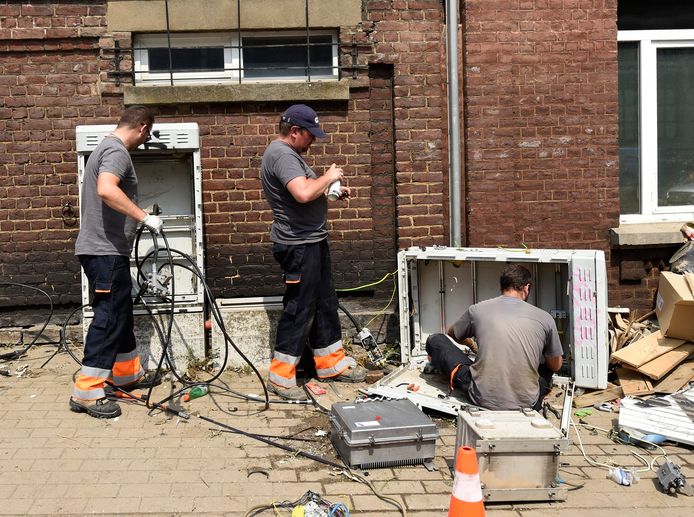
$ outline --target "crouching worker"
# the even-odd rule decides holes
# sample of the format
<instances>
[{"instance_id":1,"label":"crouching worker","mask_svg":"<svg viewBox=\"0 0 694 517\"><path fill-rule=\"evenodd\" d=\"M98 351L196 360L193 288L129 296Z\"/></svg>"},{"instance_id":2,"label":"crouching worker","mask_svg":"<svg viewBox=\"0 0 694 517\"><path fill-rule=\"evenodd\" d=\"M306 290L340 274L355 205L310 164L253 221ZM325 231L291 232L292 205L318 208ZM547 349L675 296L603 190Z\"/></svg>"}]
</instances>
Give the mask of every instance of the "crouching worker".
<instances>
[{"instance_id":1,"label":"crouching worker","mask_svg":"<svg viewBox=\"0 0 694 517\"><path fill-rule=\"evenodd\" d=\"M105 382L129 390L146 387L161 382L161 378L145 377L136 348L131 290L130 256L139 221L156 234L162 229L162 220L155 215L149 215L137 205L137 178L129 152L135 149L149 139L154 121L153 113L145 106L132 106L125 109L114 132L104 138L88 158L83 179L81 202L81 223L75 251L89 283L93 296L92 306L94 317L86 337L81 370L76 378L69 404L71 411L86 413L96 418L113 418L122 414L119 405L106 397Z\"/></svg>"},{"instance_id":2,"label":"crouching worker","mask_svg":"<svg viewBox=\"0 0 694 517\"><path fill-rule=\"evenodd\" d=\"M343 171L333 163L321 176L317 176L302 156L316 139L327 136L319 126L319 120L314 110L302 103L289 107L281 117L279 124L279 136L268 145L262 158L261 173L265 196L273 212L273 222L270 236L273 243L273 255L284 272L285 292L283 299L283 312L278 323L273 359L270 365L268 389L285 399L297 400L306 398L303 390L297 385L296 370L307 342L311 347L318 378L346 382L362 382L366 377L366 370L345 354L341 338L341 328L338 315L338 302L332 278L327 226L327 202L326 191L331 183L343 179ZM340 199L347 199L350 193L348 188L342 186Z\"/></svg>"},{"instance_id":3,"label":"crouching worker","mask_svg":"<svg viewBox=\"0 0 694 517\"><path fill-rule=\"evenodd\" d=\"M542 400L550 390L552 374L562 367L562 348L554 320L546 311L527 303L531 282L531 273L523 265L511 264L504 269L500 278L501 296L470 306L465 312L447 331L448 336L460 344L467 338L475 337L478 349L474 363L444 334L433 334L427 339L426 349L433 366L445 375L452 389L457 388L467 395L473 404L492 410L513 410L529 407L538 410L542 407Z\"/></svg>"}]
</instances>

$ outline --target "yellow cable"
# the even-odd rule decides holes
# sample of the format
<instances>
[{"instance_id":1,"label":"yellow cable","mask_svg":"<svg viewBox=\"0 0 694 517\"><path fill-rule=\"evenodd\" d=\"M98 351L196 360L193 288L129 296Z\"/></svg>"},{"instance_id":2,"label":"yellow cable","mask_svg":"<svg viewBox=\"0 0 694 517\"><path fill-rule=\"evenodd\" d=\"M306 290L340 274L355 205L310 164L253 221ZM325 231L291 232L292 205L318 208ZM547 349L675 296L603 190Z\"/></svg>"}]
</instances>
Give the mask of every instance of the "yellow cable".
<instances>
[{"instance_id":1,"label":"yellow cable","mask_svg":"<svg viewBox=\"0 0 694 517\"><path fill-rule=\"evenodd\" d=\"M337 292L344 292L355 291L374 286L379 284L383 282L388 277L396 274L397 270L392 272L385 275L379 280L375 282L355 287L351 288L336 289Z\"/></svg>"},{"instance_id":2,"label":"yellow cable","mask_svg":"<svg viewBox=\"0 0 694 517\"><path fill-rule=\"evenodd\" d=\"M368 328L369 325L378 317L382 314L384 314L393 301L397 290L397 286L395 282L395 279L393 279L393 290L390 299L385 307L375 314L364 326L364 327Z\"/></svg>"}]
</instances>

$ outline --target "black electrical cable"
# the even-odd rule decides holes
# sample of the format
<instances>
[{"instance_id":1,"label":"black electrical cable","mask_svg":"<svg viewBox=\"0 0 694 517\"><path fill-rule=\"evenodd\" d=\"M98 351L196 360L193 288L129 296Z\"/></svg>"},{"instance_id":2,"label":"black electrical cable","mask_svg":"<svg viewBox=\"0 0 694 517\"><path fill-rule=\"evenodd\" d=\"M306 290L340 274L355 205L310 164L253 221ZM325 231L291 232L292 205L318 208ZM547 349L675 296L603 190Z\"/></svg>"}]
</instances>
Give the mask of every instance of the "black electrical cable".
<instances>
[{"instance_id":1,"label":"black electrical cable","mask_svg":"<svg viewBox=\"0 0 694 517\"><path fill-rule=\"evenodd\" d=\"M181 267L190 271L198 278L202 285L213 316L225 339L225 351L224 358L218 372L207 380L208 384L218 378L223 372L228 361L229 343L239 355L252 369L261 383L265 397L265 409L269 409L269 394L262 376L255 366L235 344L228 333L215 298L206 282L202 273L193 259L189 255L178 250L172 249L169 244L163 231L162 236L166 247L168 262L171 274L172 287L171 310L166 340L162 341L162 333L158 331L163 350L156 372L160 371L165 356L173 374L178 380L185 384L190 384L178 375L172 361L168 355L170 340L170 332L173 321L175 294L173 289L174 273L174 266ZM135 254L138 273L138 278L146 278L142 272L142 266L153 254L155 263L158 251L155 238L153 250L144 257L141 264L138 251L139 240L143 227L141 227L138 233L135 249ZM174 264L173 259L174 253L184 258L191 265L179 264ZM154 276L159 272L153 269L152 274ZM151 385L148 395L154 390ZM155 328L159 327L155 323ZM146 303L142 300L148 309Z\"/></svg>"},{"instance_id":2,"label":"black electrical cable","mask_svg":"<svg viewBox=\"0 0 694 517\"><path fill-rule=\"evenodd\" d=\"M307 442L324 442L321 438L306 437L302 437L287 435L269 435L257 433L254 433L255 436L271 439L278 439L298 441ZM235 431L224 429L218 430L220 429L210 428L208 429L226 433L237 434Z\"/></svg>"},{"instance_id":3,"label":"black electrical cable","mask_svg":"<svg viewBox=\"0 0 694 517\"><path fill-rule=\"evenodd\" d=\"M89 304L85 304L80 306L79 306L71 312L65 320L60 330L60 337L59 344L56 350L40 367L41 368L45 367L60 351L62 347L72 358L77 364L81 366L81 361L72 351L67 344L67 326L72 317L76 312L81 310L91 305Z\"/></svg>"},{"instance_id":4,"label":"black electrical cable","mask_svg":"<svg viewBox=\"0 0 694 517\"><path fill-rule=\"evenodd\" d=\"M345 306L339 303L338 304L338 308L344 312L344 313L353 324L355 326L357 333L359 333L363 330L360 324L352 314L347 310Z\"/></svg>"},{"instance_id":5,"label":"black electrical cable","mask_svg":"<svg viewBox=\"0 0 694 517\"><path fill-rule=\"evenodd\" d=\"M229 431L233 433L242 435L279 448L292 453L298 455L308 458L341 470L346 470L345 466L319 456L306 452L302 450L279 443L260 435L241 430L202 415L196 415L196 417L200 419Z\"/></svg>"},{"instance_id":6,"label":"black electrical cable","mask_svg":"<svg viewBox=\"0 0 694 517\"><path fill-rule=\"evenodd\" d=\"M33 286L25 284L13 282L0 282L0 286L11 286L25 288L37 291L48 297L50 308L48 317L39 331L31 342L21 350L11 352L0 355L0 360L9 360L7 361L18 359L28 352L37 341L51 320L54 310L53 302L49 294L44 291L43 290Z\"/></svg>"},{"instance_id":7,"label":"black electrical cable","mask_svg":"<svg viewBox=\"0 0 694 517\"><path fill-rule=\"evenodd\" d=\"M164 359L169 364L170 370L176 376L175 367L169 356L169 349L171 333L173 327L173 323L175 304L175 300L174 296L171 297L169 310L169 318L165 337L163 334L156 318L143 297L147 289L147 278L142 272L142 266L139 261L139 245L141 237L146 226L142 224L137 232L134 249L137 269L137 277L139 290L134 302L141 301L150 316L151 320L159 338L162 348L162 353L155 371L154 378L160 375ZM156 232L148 228L153 244L153 257L151 279L152 282L158 282L157 276L158 272L156 268L159 249ZM165 233L162 231L161 236L167 250L167 258L171 276L170 280L171 284L171 292L175 294L175 282L173 264L173 257L169 251L170 247ZM154 382L149 387L146 398L148 408L154 386Z\"/></svg>"},{"instance_id":8,"label":"black electrical cable","mask_svg":"<svg viewBox=\"0 0 694 517\"><path fill-rule=\"evenodd\" d=\"M229 344L233 347L240 356L253 369L261 384L265 395L264 399L245 397L250 400L265 401L265 409L269 408L269 393L260 373L252 363L235 344L228 334L220 311L215 298L204 279L204 276L195 262L190 256L178 250L170 248L167 237L162 230L161 236L167 251L167 264L171 273L171 291L174 295L170 296L168 312L169 318L165 334L150 305L143 296L146 292L148 280L142 269L148 259L152 258L155 267L159 251L155 233L150 229L153 239L153 249L141 260L139 256L139 242L145 226L143 224L138 230L134 247L138 284L138 293L135 298L135 302L139 302L146 310L150 317L162 347L162 353L156 368L154 377L158 376L162 369L165 359L173 376L185 386L182 390L196 385L209 384L221 376L228 362ZM205 382L190 382L183 378L177 373L173 359L169 355L171 334L175 310L175 290L174 267L181 267L193 273L200 281L204 289L206 299L212 308L212 314L225 337L224 358L218 372ZM43 368L59 351L62 346L77 364L81 366L81 361L68 347L66 337L66 328L73 314L91 304L85 304L70 312L61 329L59 346L55 353L40 367ZM151 395L154 387L153 383L149 388L146 398L142 399L148 407L152 404L156 407L161 406L163 401L155 403L150 403ZM173 253L185 258L192 266L173 263ZM162 270L153 268L152 273L152 280L157 282L156 275ZM174 396L170 396L163 400L168 400ZM296 403L296 401L281 401ZM127 392L114 386L120 391Z\"/></svg>"},{"instance_id":9,"label":"black electrical cable","mask_svg":"<svg viewBox=\"0 0 694 517\"><path fill-rule=\"evenodd\" d=\"M218 378L223 372L228 361L228 345L230 344L243 360L249 365L256 375L260 382L265 396L266 410L269 406L269 394L262 376L254 365L236 345L227 332L222 315L215 298L204 279L204 276L193 259L188 254L172 248L166 248L169 256L176 254L186 259L191 264L189 265L172 262L172 266L184 268L193 273L200 280L211 309L211 313L217 324L225 339L225 354L219 369L218 373L206 381L209 384ZM188 383L175 372L175 368L171 368L173 373L180 382ZM143 263L153 254L153 250L143 258ZM138 271L138 275L142 275L141 271Z\"/></svg>"},{"instance_id":10,"label":"black electrical cable","mask_svg":"<svg viewBox=\"0 0 694 517\"><path fill-rule=\"evenodd\" d=\"M210 383L209 385L219 389L222 391L227 392L234 396L241 399L246 400L261 402L265 402L265 399L263 397L246 394L241 393L231 389L226 386L215 384ZM304 400L273 399L268 402L276 404L312 405L312 401L308 399Z\"/></svg>"}]
</instances>

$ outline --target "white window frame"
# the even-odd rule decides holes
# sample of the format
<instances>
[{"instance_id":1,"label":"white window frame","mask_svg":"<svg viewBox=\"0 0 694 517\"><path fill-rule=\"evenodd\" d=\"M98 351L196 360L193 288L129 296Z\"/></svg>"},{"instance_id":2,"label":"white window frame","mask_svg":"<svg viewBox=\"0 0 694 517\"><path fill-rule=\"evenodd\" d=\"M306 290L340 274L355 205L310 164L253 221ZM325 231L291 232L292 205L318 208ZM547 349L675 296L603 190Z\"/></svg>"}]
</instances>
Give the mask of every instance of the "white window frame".
<instances>
[{"instance_id":1,"label":"white window frame","mask_svg":"<svg viewBox=\"0 0 694 517\"><path fill-rule=\"evenodd\" d=\"M694 208L690 205L659 207L657 197L658 181L657 174L658 168L657 83L657 50L661 48L694 48L694 29L679 29L675 30L644 30L618 31L618 42L639 42L639 133L640 155L640 213L620 215L620 223L676 222L694 219Z\"/></svg>"},{"instance_id":2,"label":"white window frame","mask_svg":"<svg viewBox=\"0 0 694 517\"><path fill-rule=\"evenodd\" d=\"M237 32L227 32L201 33L170 33L172 47L224 47L224 71L220 72L201 71L197 72L173 72L174 85L187 84L205 84L238 83L240 71L242 83L293 82L307 82L307 76L303 74L294 76L251 78L245 80L241 54L239 50L239 36ZM133 64L135 73L135 84L140 86L151 85L171 85L171 78L169 72L149 72L148 47L168 47L168 40L165 32L155 34L138 34L134 36ZM332 47L331 74L311 74L311 81L335 81L339 79L338 68L337 30L310 30L310 36L331 36ZM306 31L296 30L286 31L243 31L240 37L293 37L306 35Z\"/></svg>"},{"instance_id":3,"label":"white window frame","mask_svg":"<svg viewBox=\"0 0 694 517\"><path fill-rule=\"evenodd\" d=\"M337 39L336 31L330 30L311 30L309 36L331 36L331 49L332 57L330 74L311 74L311 81L333 81L338 79L338 64ZM243 65L243 53L241 50L242 74L242 81L247 83L274 82L305 82L308 78L304 74L293 76L250 78L246 79L243 75L245 72ZM274 37L278 38L285 37L289 37L306 36L306 31L267 31L241 32L241 38L252 37Z\"/></svg>"},{"instance_id":4,"label":"white window frame","mask_svg":"<svg viewBox=\"0 0 694 517\"><path fill-rule=\"evenodd\" d=\"M205 84L214 84L228 82L238 77L239 59L238 46L235 41L235 37L232 33L218 32L214 33L170 33L172 48L181 47L224 47L224 71L213 72L209 71L191 72L173 72L173 78L174 84L188 83ZM149 72L148 47L168 47L168 39L165 33L160 34L143 34L135 35L135 48L133 55L136 85L170 85L170 72Z\"/></svg>"}]
</instances>

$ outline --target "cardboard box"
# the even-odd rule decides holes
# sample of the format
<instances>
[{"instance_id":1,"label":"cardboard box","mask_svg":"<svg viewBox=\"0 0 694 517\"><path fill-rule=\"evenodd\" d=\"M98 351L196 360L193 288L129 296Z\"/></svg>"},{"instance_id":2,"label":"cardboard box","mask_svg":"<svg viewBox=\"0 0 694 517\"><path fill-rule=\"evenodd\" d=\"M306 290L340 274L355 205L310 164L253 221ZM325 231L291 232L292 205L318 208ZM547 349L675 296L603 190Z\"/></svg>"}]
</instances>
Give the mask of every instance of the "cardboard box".
<instances>
[{"instance_id":1,"label":"cardboard box","mask_svg":"<svg viewBox=\"0 0 694 517\"><path fill-rule=\"evenodd\" d=\"M694 295L683 275L669 272L661 272L656 303L656 313L663 335L670 337L694 341Z\"/></svg>"}]
</instances>

